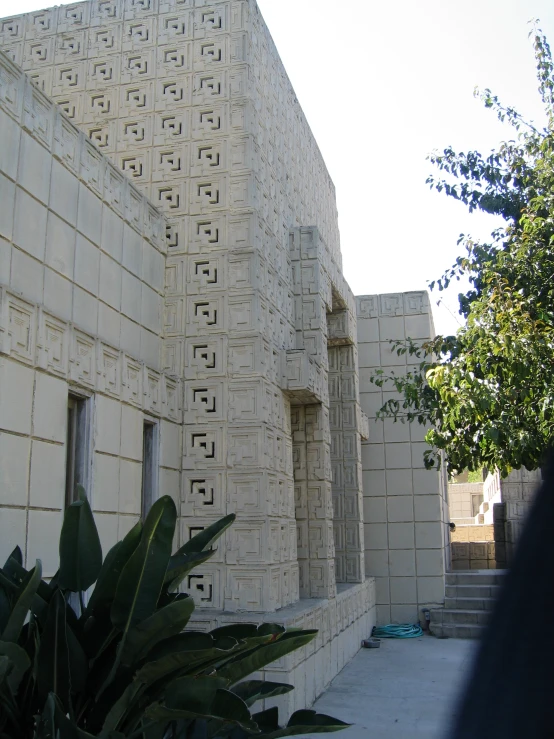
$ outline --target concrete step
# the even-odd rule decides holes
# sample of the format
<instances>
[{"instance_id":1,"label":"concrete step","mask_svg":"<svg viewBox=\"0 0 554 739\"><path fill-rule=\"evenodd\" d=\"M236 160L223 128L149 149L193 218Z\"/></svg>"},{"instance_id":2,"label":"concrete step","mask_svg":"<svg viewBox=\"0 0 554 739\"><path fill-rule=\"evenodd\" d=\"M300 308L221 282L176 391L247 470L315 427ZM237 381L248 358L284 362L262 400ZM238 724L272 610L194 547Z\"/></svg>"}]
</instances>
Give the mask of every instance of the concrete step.
<instances>
[{"instance_id":1,"label":"concrete step","mask_svg":"<svg viewBox=\"0 0 554 739\"><path fill-rule=\"evenodd\" d=\"M431 624L442 625L452 624L461 625L485 625L489 620L491 615L490 611L478 610L466 610L432 609L430 620Z\"/></svg>"},{"instance_id":2,"label":"concrete step","mask_svg":"<svg viewBox=\"0 0 554 739\"><path fill-rule=\"evenodd\" d=\"M449 585L447 584L445 588L445 596L448 598L477 598L482 599L495 598L498 596L500 589L500 585Z\"/></svg>"},{"instance_id":3,"label":"concrete step","mask_svg":"<svg viewBox=\"0 0 554 739\"><path fill-rule=\"evenodd\" d=\"M505 575L506 570L475 570L473 571L465 571L451 572L446 574L446 585L500 585Z\"/></svg>"},{"instance_id":4,"label":"concrete step","mask_svg":"<svg viewBox=\"0 0 554 739\"><path fill-rule=\"evenodd\" d=\"M435 637L440 638L476 639L480 638L483 632L484 626L480 625L443 624L430 624L430 631Z\"/></svg>"},{"instance_id":5,"label":"concrete step","mask_svg":"<svg viewBox=\"0 0 554 739\"><path fill-rule=\"evenodd\" d=\"M451 597L447 596L445 599L445 609L452 610L464 610L487 611L487 612L492 610L496 601L494 597L461 597L458 591L455 596Z\"/></svg>"}]
</instances>

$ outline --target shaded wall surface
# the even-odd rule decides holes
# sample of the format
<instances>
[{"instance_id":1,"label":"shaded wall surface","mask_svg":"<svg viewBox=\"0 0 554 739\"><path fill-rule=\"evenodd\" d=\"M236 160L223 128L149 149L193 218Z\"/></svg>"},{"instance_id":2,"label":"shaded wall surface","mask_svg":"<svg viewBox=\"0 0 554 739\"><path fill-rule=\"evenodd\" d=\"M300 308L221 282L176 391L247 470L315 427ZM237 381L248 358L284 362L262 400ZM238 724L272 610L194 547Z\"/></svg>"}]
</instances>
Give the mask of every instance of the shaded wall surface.
<instances>
[{"instance_id":1,"label":"shaded wall surface","mask_svg":"<svg viewBox=\"0 0 554 739\"><path fill-rule=\"evenodd\" d=\"M369 380L377 369L383 369L385 375L403 376L410 368L408 354L399 355L391 342L409 337L415 340L423 340L433 337L434 331L427 292L357 296L358 341L361 407L369 418L369 438L362 445L366 574L376 577L377 597L377 617L379 623L418 621L421 607L444 602L444 575L450 564L447 491L443 472L425 470L423 461L425 429L417 424L394 423L391 419L380 420L375 417L384 402L391 398L400 398L389 384L380 388Z\"/></svg>"}]
</instances>

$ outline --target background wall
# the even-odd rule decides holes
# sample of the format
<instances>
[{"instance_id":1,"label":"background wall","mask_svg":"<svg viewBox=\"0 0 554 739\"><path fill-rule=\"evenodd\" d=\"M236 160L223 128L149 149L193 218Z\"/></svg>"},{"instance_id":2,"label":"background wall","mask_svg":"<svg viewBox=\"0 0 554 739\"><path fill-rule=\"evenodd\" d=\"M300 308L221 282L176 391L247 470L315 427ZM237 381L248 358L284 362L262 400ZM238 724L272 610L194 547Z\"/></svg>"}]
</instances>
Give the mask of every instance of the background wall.
<instances>
[{"instance_id":1,"label":"background wall","mask_svg":"<svg viewBox=\"0 0 554 739\"><path fill-rule=\"evenodd\" d=\"M376 413L387 399L398 396L386 387L382 389L369 381L377 368L383 368L386 374L404 375L409 368L407 355L398 356L389 341L410 338L423 341L434 334L427 292L357 297L358 342L361 408L369 418L369 440L362 445L366 574L376 576L377 618L378 623L419 621L421 607L444 602L444 574L449 565L448 510L446 487L443 473L425 470L423 461L425 429L419 425L376 419Z\"/></svg>"},{"instance_id":2,"label":"background wall","mask_svg":"<svg viewBox=\"0 0 554 739\"><path fill-rule=\"evenodd\" d=\"M41 556L46 577L55 574L58 562L58 540L65 500L68 393L88 398L92 433L89 458L89 494L105 551L137 521L141 511L143 424L145 417L157 423L160 441L158 493L172 495L179 506L182 413L179 380L160 372L163 274L164 270L164 218L4 55L0 53L0 370L0 560L19 544L28 563Z\"/></svg>"}]
</instances>

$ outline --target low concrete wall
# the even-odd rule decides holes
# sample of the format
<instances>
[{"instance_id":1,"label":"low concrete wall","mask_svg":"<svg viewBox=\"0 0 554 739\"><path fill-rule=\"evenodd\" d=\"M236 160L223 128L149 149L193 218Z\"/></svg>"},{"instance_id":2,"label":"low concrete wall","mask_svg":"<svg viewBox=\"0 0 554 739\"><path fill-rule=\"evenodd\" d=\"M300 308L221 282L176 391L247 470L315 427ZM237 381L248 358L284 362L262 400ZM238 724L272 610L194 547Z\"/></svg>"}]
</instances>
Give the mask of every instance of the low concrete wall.
<instances>
[{"instance_id":1,"label":"low concrete wall","mask_svg":"<svg viewBox=\"0 0 554 739\"><path fill-rule=\"evenodd\" d=\"M466 526L457 526L455 531L451 532L452 570L470 570L497 569L496 545L494 539L494 525L468 525Z\"/></svg>"},{"instance_id":2,"label":"low concrete wall","mask_svg":"<svg viewBox=\"0 0 554 739\"><path fill-rule=\"evenodd\" d=\"M270 665L264 670L252 675L250 679L262 679L293 684L296 689L287 695L267 700L258 710L264 710L274 706L279 706L281 724L295 711L309 707L360 649L362 639L369 637L376 622L375 578L369 577L363 584L338 584L336 599L302 599L296 603L273 613L232 613L197 608L188 628L207 631L232 623L253 623L270 622L282 624L288 628L318 629L319 633L314 641L305 647Z\"/></svg>"}]
</instances>

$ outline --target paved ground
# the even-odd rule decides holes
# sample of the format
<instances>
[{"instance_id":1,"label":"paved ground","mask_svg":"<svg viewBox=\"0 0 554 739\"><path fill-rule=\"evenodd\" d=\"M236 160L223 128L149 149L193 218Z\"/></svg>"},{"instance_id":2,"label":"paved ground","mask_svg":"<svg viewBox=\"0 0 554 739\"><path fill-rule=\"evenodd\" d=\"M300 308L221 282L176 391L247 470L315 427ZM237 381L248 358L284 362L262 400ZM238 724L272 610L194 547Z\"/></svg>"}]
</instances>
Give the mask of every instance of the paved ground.
<instances>
[{"instance_id":1,"label":"paved ground","mask_svg":"<svg viewBox=\"0 0 554 739\"><path fill-rule=\"evenodd\" d=\"M314 705L315 709L354 724L351 728L334 736L346 739L444 739L454 714L456 697L469 667L477 642L471 640L439 639L429 636L416 639L396 640L382 640L380 649L362 649L334 680L329 688Z\"/></svg>"}]
</instances>

